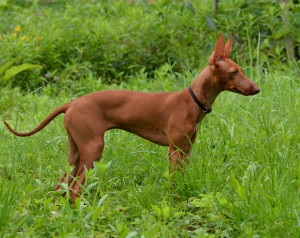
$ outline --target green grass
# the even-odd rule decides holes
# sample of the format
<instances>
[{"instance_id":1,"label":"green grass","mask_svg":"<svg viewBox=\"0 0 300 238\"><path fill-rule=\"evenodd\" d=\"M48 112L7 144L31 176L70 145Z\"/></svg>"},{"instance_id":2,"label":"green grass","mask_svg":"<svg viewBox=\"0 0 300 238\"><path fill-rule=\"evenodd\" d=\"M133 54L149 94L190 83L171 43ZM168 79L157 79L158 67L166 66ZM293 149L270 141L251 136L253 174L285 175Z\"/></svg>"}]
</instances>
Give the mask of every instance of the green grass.
<instances>
[{"instance_id":1,"label":"green grass","mask_svg":"<svg viewBox=\"0 0 300 238\"><path fill-rule=\"evenodd\" d=\"M261 93L252 97L244 97L233 93L225 92L220 95L213 106L213 112L203 120L188 166L171 177L168 172L167 148L158 146L126 132L114 130L105 135L105 149L101 160L88 174L82 197L74 204L69 203L69 197L63 197L61 192L52 191L54 186L65 171L71 170L67 163L67 139L63 126L62 116L56 119L40 133L28 138L18 138L13 135L0 123L0 237L273 237L300 237L300 171L299 154L300 150L299 61L292 63L287 58L284 37L288 34L294 42L295 50L299 52L299 5L290 3L289 15L291 20L287 32L282 23L283 12L277 0L263 1L259 4L251 4L247 1L221 1L216 15L212 11L212 1L160 1L150 4L124 4L125 1L50 1L38 0L34 1L1 1L0 6L1 19L0 34L0 120L6 120L15 128L21 131L31 130L56 107L89 92L108 89L130 89L144 91L176 91L188 86L197 73L194 69L205 64L213 46L218 31L222 31L227 36L232 32L234 37L233 59L243 66L245 73L261 86ZM29 69L33 65L42 65L41 69Z\"/></svg>"},{"instance_id":2,"label":"green grass","mask_svg":"<svg viewBox=\"0 0 300 238\"><path fill-rule=\"evenodd\" d=\"M220 95L213 106L213 112L206 117L202 123L190 160L190 165L170 178L168 174L167 148L158 146L126 132L114 130L105 135L105 150L101 161L88 173L83 195L75 204L70 204L68 197L62 197L60 192L54 192L53 187L64 171L71 171L66 161L67 151L67 140L62 123L62 117L54 120L46 129L32 137L18 138L11 134L0 124L0 214L1 236L10 237L199 237L298 237L300 233L300 210L299 117L299 77L290 70L266 73L253 69L253 78L261 88L261 93L252 97L244 97L233 93L225 92ZM50 96L49 87L44 87L41 91L25 95L17 89L2 88L0 102L2 120L8 120L16 129L24 131L29 130L36 126L52 109L76 96L92 91L109 88L92 79L79 82L82 91L63 92L59 97ZM184 75L175 75L163 68L156 71L157 79L149 83L142 74L130 83L109 87L136 89L147 91L160 91L179 90L189 85L196 72L188 72Z\"/></svg>"}]
</instances>

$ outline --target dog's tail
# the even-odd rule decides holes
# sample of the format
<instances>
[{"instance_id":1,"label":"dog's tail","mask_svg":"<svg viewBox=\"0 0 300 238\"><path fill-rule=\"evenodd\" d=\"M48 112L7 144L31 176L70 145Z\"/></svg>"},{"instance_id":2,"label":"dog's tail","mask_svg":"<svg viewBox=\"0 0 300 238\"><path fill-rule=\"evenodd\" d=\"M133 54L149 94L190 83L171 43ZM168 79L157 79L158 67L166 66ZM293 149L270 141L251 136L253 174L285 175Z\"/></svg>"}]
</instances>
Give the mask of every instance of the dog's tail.
<instances>
[{"instance_id":1,"label":"dog's tail","mask_svg":"<svg viewBox=\"0 0 300 238\"><path fill-rule=\"evenodd\" d=\"M18 132L13 129L12 128L7 122L4 122L4 123L9 130L15 135L17 136L24 137L30 136L38 132L44 128L46 126L57 116L62 113L66 113L67 107L68 109L68 104L66 104L61 106L56 109L43 120L36 128L31 131L26 133L22 133Z\"/></svg>"}]
</instances>

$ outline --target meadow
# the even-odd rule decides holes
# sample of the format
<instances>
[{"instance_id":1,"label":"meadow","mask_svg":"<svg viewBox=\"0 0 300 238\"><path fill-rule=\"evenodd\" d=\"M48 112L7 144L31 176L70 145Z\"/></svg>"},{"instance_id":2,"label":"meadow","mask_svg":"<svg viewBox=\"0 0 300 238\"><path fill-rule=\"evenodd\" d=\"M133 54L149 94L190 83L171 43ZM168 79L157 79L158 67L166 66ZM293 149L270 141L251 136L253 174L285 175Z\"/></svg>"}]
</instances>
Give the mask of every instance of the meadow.
<instances>
[{"instance_id":1,"label":"meadow","mask_svg":"<svg viewBox=\"0 0 300 238\"><path fill-rule=\"evenodd\" d=\"M248 25L247 30L234 37L233 58L243 67L245 74L259 85L261 92L255 96L247 97L224 91L217 99L211 112L202 122L188 165L183 170L172 175L168 173L169 164L166 147L159 146L124 131L112 130L105 135L105 148L101 161L95 164L95 168L87 172L87 179L82 196L73 205L67 196L62 196L63 191L52 191L64 171L72 170L67 163L67 139L63 126L63 116L58 117L39 133L27 138L14 137L1 123L0 131L0 237L300 237L300 165L299 161L300 143L300 79L299 60L289 61L278 43L272 54L267 53L270 48L262 33ZM7 121L19 131L30 131L55 108L64 103L92 91L111 89L128 89L151 92L160 91L179 91L188 86L200 70L205 67L217 35L210 20L206 24L197 11L211 11L194 2L158 3L122 6L118 3L103 6L92 1L69 1L65 6L63 1L34 1L30 3L3 1L0 12L7 17L1 27L0 46L2 50L0 72L0 119ZM197 19L191 19L192 27L201 28L208 33L206 37L199 31L202 46L192 45L195 34L189 31L184 35L191 46L190 51L182 40L169 39L173 35L162 36L164 29L150 32L153 42L149 42L138 34L128 35L124 28L131 15L144 13L150 24L161 24L153 14L160 9L160 13L175 21L169 30L182 29L186 27L181 21L193 14L203 21L197 25ZM81 34L88 35L88 30L80 28L60 28L67 22L82 24L78 10L83 17L96 12L98 4L108 13L98 19L105 28L98 27L89 38L89 42L107 32L98 48L93 48L93 44L62 40L69 34L78 31L74 41ZM141 40L134 55L126 59L126 48L134 47L129 38L117 39L112 31ZM230 21L220 30L228 32L235 27ZM166 39L173 43L168 50L161 52ZM104 54L106 50L115 52L119 50L124 55ZM125 17L120 21L117 14L121 8ZM85 23L87 28L96 26L92 20ZM98 49L94 59L89 58L93 49ZM115 48L107 39L113 36L112 41L121 48ZM134 20L133 31L141 26ZM154 54L153 47L157 40L159 45ZM110 26L120 22L124 24L116 28ZM160 54L170 56L162 59L156 59ZM14 55L19 46L22 50L18 56ZM28 24L20 23L20 19L27 19ZM175 16L180 13L183 17L178 20ZM250 17L244 12L241 18ZM63 23L56 19L60 14ZM6 73L10 68L12 77ZM173 51L178 55L172 59ZM222 18L222 10L217 18ZM216 20L216 28L221 28ZM105 55L100 59L100 51ZM13 67L22 65L23 69ZM229 1L223 1L224 7ZM31 20L40 17L40 21ZM188 58L184 59L184 52Z\"/></svg>"}]
</instances>

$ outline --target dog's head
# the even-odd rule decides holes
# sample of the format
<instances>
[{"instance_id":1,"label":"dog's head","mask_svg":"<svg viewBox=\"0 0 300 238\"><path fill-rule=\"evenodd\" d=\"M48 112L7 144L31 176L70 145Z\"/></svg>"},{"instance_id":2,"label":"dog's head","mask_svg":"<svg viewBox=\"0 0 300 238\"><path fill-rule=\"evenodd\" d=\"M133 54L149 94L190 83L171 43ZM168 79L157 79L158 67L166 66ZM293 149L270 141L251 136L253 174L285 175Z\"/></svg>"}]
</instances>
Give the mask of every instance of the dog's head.
<instances>
[{"instance_id":1,"label":"dog's head","mask_svg":"<svg viewBox=\"0 0 300 238\"><path fill-rule=\"evenodd\" d=\"M221 92L225 90L235 92L247 96L256 94L260 92L260 90L258 86L243 74L241 67L232 60L230 58L230 54L232 47L232 37L231 35L225 45L224 39L222 34L219 34L218 40L214 49L214 50L209 59L209 67L211 71L212 75L212 79L217 87L218 87Z\"/></svg>"}]
</instances>

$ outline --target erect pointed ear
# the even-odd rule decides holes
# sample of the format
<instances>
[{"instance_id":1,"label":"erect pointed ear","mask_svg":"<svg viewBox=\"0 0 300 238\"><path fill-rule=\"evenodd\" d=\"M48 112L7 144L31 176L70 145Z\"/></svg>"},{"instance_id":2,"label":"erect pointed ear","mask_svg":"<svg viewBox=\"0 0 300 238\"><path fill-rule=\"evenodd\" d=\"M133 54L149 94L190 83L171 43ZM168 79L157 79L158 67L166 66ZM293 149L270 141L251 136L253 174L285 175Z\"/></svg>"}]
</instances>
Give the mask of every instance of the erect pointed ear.
<instances>
[{"instance_id":1,"label":"erect pointed ear","mask_svg":"<svg viewBox=\"0 0 300 238\"><path fill-rule=\"evenodd\" d=\"M232 36L230 33L230 36L225 46L224 51L224 56L225 58L229 58L232 47Z\"/></svg>"},{"instance_id":2,"label":"erect pointed ear","mask_svg":"<svg viewBox=\"0 0 300 238\"><path fill-rule=\"evenodd\" d=\"M224 51L225 45L223 36L220 32L218 39L218 40L215 47L213 52L209 59L209 64L211 65L215 65L216 61L221 60L225 58L224 55Z\"/></svg>"}]
</instances>

